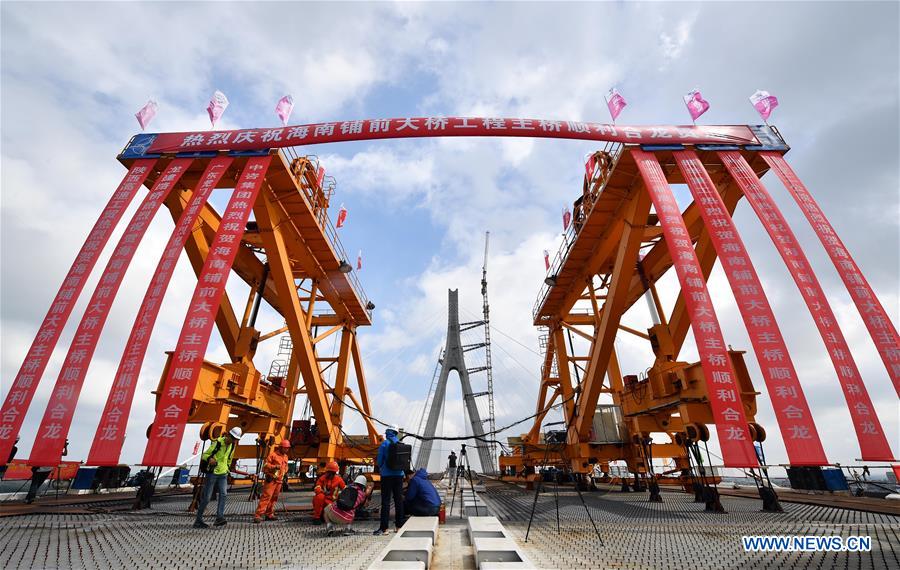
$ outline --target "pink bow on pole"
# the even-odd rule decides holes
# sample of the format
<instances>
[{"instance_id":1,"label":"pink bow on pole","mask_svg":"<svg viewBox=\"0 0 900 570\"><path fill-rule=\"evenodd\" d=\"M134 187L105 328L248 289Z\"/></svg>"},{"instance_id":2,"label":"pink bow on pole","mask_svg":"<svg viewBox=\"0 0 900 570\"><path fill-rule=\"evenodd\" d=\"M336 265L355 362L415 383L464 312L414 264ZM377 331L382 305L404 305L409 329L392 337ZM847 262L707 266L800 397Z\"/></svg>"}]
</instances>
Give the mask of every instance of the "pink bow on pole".
<instances>
[{"instance_id":1,"label":"pink bow on pole","mask_svg":"<svg viewBox=\"0 0 900 570\"><path fill-rule=\"evenodd\" d=\"M220 91L216 90L213 94L209 102L207 109L212 126L214 129L216 124L223 114L229 103L227 97Z\"/></svg>"},{"instance_id":2,"label":"pink bow on pole","mask_svg":"<svg viewBox=\"0 0 900 570\"><path fill-rule=\"evenodd\" d=\"M613 123L627 104L626 100L624 98L618 91L616 88L611 88L606 96L606 101Z\"/></svg>"},{"instance_id":3,"label":"pink bow on pole","mask_svg":"<svg viewBox=\"0 0 900 570\"><path fill-rule=\"evenodd\" d=\"M150 98L147 103L135 114L135 116L143 131L150 123L157 114L158 106L157 102Z\"/></svg>"},{"instance_id":4,"label":"pink bow on pole","mask_svg":"<svg viewBox=\"0 0 900 570\"><path fill-rule=\"evenodd\" d=\"M694 89L684 96L684 101L693 121L694 121L707 111L710 106L708 102L703 99L699 89Z\"/></svg>"},{"instance_id":5,"label":"pink bow on pole","mask_svg":"<svg viewBox=\"0 0 900 570\"><path fill-rule=\"evenodd\" d=\"M778 105L778 99L770 94L769 92L762 90L758 90L748 98L765 122L767 121L772 112Z\"/></svg>"},{"instance_id":6,"label":"pink bow on pole","mask_svg":"<svg viewBox=\"0 0 900 570\"><path fill-rule=\"evenodd\" d=\"M275 108L275 112L282 122L283 126L287 125L294 106L292 95L284 95L278 102Z\"/></svg>"}]
</instances>

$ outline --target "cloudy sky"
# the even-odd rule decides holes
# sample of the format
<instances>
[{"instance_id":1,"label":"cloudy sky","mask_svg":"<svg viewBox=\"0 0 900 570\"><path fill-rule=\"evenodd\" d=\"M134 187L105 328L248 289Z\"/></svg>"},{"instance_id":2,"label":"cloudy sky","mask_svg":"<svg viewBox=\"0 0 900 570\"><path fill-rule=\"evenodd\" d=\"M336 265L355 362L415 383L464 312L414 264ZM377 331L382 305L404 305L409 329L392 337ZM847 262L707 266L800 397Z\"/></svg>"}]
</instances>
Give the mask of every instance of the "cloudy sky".
<instances>
[{"instance_id":1,"label":"cloudy sky","mask_svg":"<svg viewBox=\"0 0 900 570\"><path fill-rule=\"evenodd\" d=\"M630 102L619 122L635 124L683 124L689 119L680 96L696 86L713 105L701 124L746 124L760 121L746 98L758 88L773 92L781 102L772 119L793 148L788 160L819 201L895 322L898 314L898 150L898 3L527 3L156 4L2 3L2 308L2 396L6 392L69 265L124 171L114 157L138 128L133 113L151 96L161 105L152 132L209 128L204 106L213 90L223 90L231 101L221 128L275 126L274 103L287 92L295 97L294 123L428 115L532 117L603 122L609 119L602 95L615 84ZM446 289L459 288L464 321L480 315L479 286L484 230L491 230L490 270L498 426L533 412L539 374L538 333L531 325L531 309L544 275L541 250L559 247L560 210L580 193L584 155L597 147L589 142L516 139L422 139L329 145L311 148L337 180L336 202L345 204L351 215L340 237L349 251L363 250L362 283L377 306L375 325L360 335L375 414L415 430L446 326ZM830 460L848 464L859 456L848 413L824 347L779 256L744 201L735 216L780 321ZM90 371L73 427L70 458L84 459L139 301L173 224L162 212L152 225L126 277ZM852 348L895 452L900 452L897 398L858 314L822 247L783 187L770 175L764 179L807 251ZM123 460L139 461L165 352L173 348L195 280L186 259L180 260L143 368ZM94 284L90 281L46 372L23 429L20 457L26 456L66 349ZM750 344L720 269L710 280L727 343L749 350ZM653 363L638 339L624 338L617 343L625 372L637 373ZM766 394L762 394L759 418L773 436L766 448L771 463L787 461ZM458 384L451 383L441 431L460 434L464 424ZM265 373L276 349L271 342L260 349L256 363ZM640 303L627 322L646 328L647 316ZM270 312L262 315L260 328L277 328L280 320ZM232 278L229 293L240 304L246 290ZM214 339L208 359L222 362L226 354ZM675 300L671 277L661 291L669 308ZM754 358L747 356L758 387L763 387ZM697 356L690 339L684 356ZM184 450L195 441L189 429ZM362 432L357 421L347 431Z\"/></svg>"}]
</instances>

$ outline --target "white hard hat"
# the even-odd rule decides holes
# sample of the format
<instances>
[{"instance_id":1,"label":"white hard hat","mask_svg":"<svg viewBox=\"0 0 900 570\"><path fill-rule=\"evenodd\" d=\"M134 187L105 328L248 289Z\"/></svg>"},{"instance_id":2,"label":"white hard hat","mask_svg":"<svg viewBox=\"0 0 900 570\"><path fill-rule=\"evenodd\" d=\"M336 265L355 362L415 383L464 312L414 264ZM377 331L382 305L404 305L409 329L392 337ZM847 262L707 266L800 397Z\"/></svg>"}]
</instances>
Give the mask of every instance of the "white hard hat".
<instances>
[{"instance_id":1,"label":"white hard hat","mask_svg":"<svg viewBox=\"0 0 900 570\"><path fill-rule=\"evenodd\" d=\"M234 438L239 440L242 436L243 434L241 428L237 426L236 426L229 430L229 434Z\"/></svg>"},{"instance_id":2,"label":"white hard hat","mask_svg":"<svg viewBox=\"0 0 900 570\"><path fill-rule=\"evenodd\" d=\"M362 486L366 486L368 482L365 476L363 475L359 475L354 479L354 483L355 483Z\"/></svg>"}]
</instances>

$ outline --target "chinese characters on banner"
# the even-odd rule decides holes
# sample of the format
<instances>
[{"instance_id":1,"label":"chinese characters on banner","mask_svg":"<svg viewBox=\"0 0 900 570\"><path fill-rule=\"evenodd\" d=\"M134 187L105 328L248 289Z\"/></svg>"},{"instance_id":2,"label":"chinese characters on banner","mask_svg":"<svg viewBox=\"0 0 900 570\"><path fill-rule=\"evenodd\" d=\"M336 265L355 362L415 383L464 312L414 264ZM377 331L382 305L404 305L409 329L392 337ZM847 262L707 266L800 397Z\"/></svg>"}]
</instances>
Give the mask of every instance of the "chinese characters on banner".
<instances>
[{"instance_id":1,"label":"chinese characters on banner","mask_svg":"<svg viewBox=\"0 0 900 570\"><path fill-rule=\"evenodd\" d=\"M708 397L713 414L725 467L757 467L758 461L752 443L740 393L740 387L735 375L691 239L677 203L655 155L639 150L631 150L659 220L682 291L705 377Z\"/></svg>"},{"instance_id":2,"label":"chinese characters on banner","mask_svg":"<svg viewBox=\"0 0 900 570\"><path fill-rule=\"evenodd\" d=\"M136 250L152 220L171 190L184 173L193 159L174 159L158 178L136 211L115 248L102 274L74 336L60 371L39 428L29 460L30 465L45 466L56 466L61 459L64 446L88 369L104 326L119 288Z\"/></svg>"},{"instance_id":3,"label":"chinese characters on banner","mask_svg":"<svg viewBox=\"0 0 900 570\"><path fill-rule=\"evenodd\" d=\"M734 151L719 151L718 153L730 175L737 183L756 214L760 219L790 271L823 339L841 384L860 446L863 460L872 461L889 461L894 458L878 417L845 339L811 266L782 214L749 165L739 153Z\"/></svg>"},{"instance_id":4,"label":"chinese characters on banner","mask_svg":"<svg viewBox=\"0 0 900 570\"><path fill-rule=\"evenodd\" d=\"M142 464L152 466L177 466L178 454L199 373L228 277L239 247L251 212L271 160L271 155L248 159L224 213L199 277L158 401L154 420Z\"/></svg>"},{"instance_id":5,"label":"chinese characters on banner","mask_svg":"<svg viewBox=\"0 0 900 570\"><path fill-rule=\"evenodd\" d=\"M804 393L782 335L760 281L731 217L702 163L693 151L674 151L674 157L698 208L720 262L734 294L771 399L791 465L826 465L827 460Z\"/></svg>"},{"instance_id":6,"label":"chinese characters on banner","mask_svg":"<svg viewBox=\"0 0 900 570\"><path fill-rule=\"evenodd\" d=\"M146 152L153 153L233 150L234 151L253 150L348 141L402 138L461 136L487 136L556 138L619 142L632 144L669 144L673 143L755 145L761 143L747 126L643 126L637 127L581 122L529 119L452 117L421 117L386 119L360 120L271 128L248 129L227 131L166 133L158 134Z\"/></svg>"},{"instance_id":7,"label":"chinese characters on banner","mask_svg":"<svg viewBox=\"0 0 900 570\"><path fill-rule=\"evenodd\" d=\"M75 303L102 250L125 210L148 175L157 159L142 159L134 162L101 214L79 252L38 331L0 411L0 462L6 462L42 375Z\"/></svg>"},{"instance_id":8,"label":"chinese characters on banner","mask_svg":"<svg viewBox=\"0 0 900 570\"><path fill-rule=\"evenodd\" d=\"M886 312L857 265L812 196L780 154L769 152L759 153L766 162L775 172L801 209L828 253L855 304L888 372L897 393L900 397L900 341L897 331Z\"/></svg>"},{"instance_id":9,"label":"chinese characters on banner","mask_svg":"<svg viewBox=\"0 0 900 570\"><path fill-rule=\"evenodd\" d=\"M157 316L180 254L200 215L202 209L221 178L234 160L230 157L220 156L212 159L200 178L186 208L180 216L165 248L144 297L125 347L88 456L87 465L118 465L125 434L127 423L142 365Z\"/></svg>"}]
</instances>

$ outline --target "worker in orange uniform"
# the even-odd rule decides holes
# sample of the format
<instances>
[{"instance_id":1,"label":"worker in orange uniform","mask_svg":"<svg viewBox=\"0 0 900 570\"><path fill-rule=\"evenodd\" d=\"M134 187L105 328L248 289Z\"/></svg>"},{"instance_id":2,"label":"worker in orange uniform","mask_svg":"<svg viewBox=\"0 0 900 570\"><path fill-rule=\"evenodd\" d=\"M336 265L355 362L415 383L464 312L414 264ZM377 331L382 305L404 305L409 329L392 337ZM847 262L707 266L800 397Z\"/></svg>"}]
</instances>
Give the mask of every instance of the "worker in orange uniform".
<instances>
[{"instance_id":1,"label":"worker in orange uniform","mask_svg":"<svg viewBox=\"0 0 900 570\"><path fill-rule=\"evenodd\" d=\"M289 439L283 439L280 443L268 456L263 467L265 481L259 503L253 521L255 523L260 523L263 518L270 521L278 519L273 512L283 484L283 477L287 471L288 453L292 447Z\"/></svg>"},{"instance_id":2,"label":"worker in orange uniform","mask_svg":"<svg viewBox=\"0 0 900 570\"><path fill-rule=\"evenodd\" d=\"M314 524L323 524L323 512L326 506L334 502L337 498L341 491L346 485L342 478L338 475L339 467L335 461L330 461L325 468L325 472L317 481L314 489L313 508L313 519Z\"/></svg>"}]
</instances>

